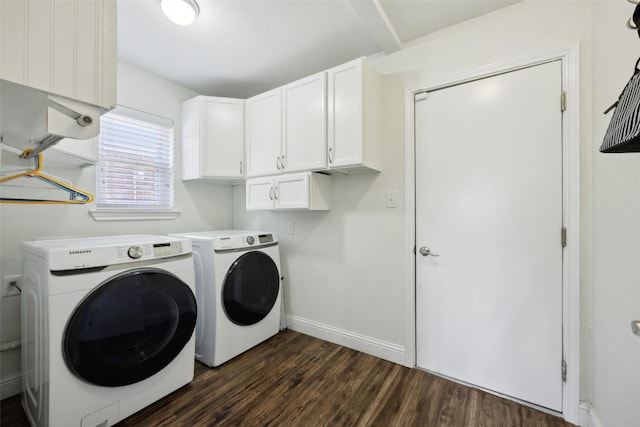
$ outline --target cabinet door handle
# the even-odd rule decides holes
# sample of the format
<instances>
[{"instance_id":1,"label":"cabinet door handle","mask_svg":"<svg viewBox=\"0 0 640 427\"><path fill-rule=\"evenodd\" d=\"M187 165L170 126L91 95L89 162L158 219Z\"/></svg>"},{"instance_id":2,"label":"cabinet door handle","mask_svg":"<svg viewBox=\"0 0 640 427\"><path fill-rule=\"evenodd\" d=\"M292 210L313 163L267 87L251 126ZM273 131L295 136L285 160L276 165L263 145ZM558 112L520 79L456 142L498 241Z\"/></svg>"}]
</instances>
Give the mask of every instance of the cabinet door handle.
<instances>
[{"instance_id":1,"label":"cabinet door handle","mask_svg":"<svg viewBox=\"0 0 640 427\"><path fill-rule=\"evenodd\" d=\"M333 163L333 151L331 147L330 147L328 151L329 162L332 163Z\"/></svg>"},{"instance_id":2,"label":"cabinet door handle","mask_svg":"<svg viewBox=\"0 0 640 427\"><path fill-rule=\"evenodd\" d=\"M279 188L280 187L276 186L274 192L274 197L276 201L278 200L279 196Z\"/></svg>"},{"instance_id":3,"label":"cabinet door handle","mask_svg":"<svg viewBox=\"0 0 640 427\"><path fill-rule=\"evenodd\" d=\"M243 163L241 160L239 163L240 167L239 168L239 173L242 174L243 174Z\"/></svg>"},{"instance_id":4,"label":"cabinet door handle","mask_svg":"<svg viewBox=\"0 0 640 427\"><path fill-rule=\"evenodd\" d=\"M269 196L270 200L274 201L274 187L271 187L269 192Z\"/></svg>"},{"instance_id":5,"label":"cabinet door handle","mask_svg":"<svg viewBox=\"0 0 640 427\"><path fill-rule=\"evenodd\" d=\"M280 156L278 156L276 160L276 166L279 171L281 170L280 163Z\"/></svg>"},{"instance_id":6,"label":"cabinet door handle","mask_svg":"<svg viewBox=\"0 0 640 427\"><path fill-rule=\"evenodd\" d=\"M283 169L283 172L286 167L285 157L283 154L281 157L281 161L282 171Z\"/></svg>"}]
</instances>

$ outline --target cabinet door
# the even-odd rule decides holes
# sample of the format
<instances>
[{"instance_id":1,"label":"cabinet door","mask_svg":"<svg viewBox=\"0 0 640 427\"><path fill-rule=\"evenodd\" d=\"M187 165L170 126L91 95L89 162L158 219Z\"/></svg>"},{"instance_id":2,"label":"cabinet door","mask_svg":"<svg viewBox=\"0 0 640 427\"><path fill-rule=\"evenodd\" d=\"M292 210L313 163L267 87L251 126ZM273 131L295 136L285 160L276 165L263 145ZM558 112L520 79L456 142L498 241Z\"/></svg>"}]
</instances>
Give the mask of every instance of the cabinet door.
<instances>
[{"instance_id":1,"label":"cabinet door","mask_svg":"<svg viewBox=\"0 0 640 427\"><path fill-rule=\"evenodd\" d=\"M251 98L246 101L246 117L247 121L246 134L247 160L247 176L259 176L280 173L282 125L281 120L281 89L279 88Z\"/></svg>"},{"instance_id":2,"label":"cabinet door","mask_svg":"<svg viewBox=\"0 0 640 427\"><path fill-rule=\"evenodd\" d=\"M113 108L116 104L116 69L117 65L116 50L116 0L87 0L79 1L57 0L24 0L20 1L0 1L0 78L9 81L105 108Z\"/></svg>"},{"instance_id":3,"label":"cabinet door","mask_svg":"<svg viewBox=\"0 0 640 427\"><path fill-rule=\"evenodd\" d=\"M52 87L51 70L52 59L53 57L51 37L52 31L55 35L56 27L55 23L52 24L53 2L29 1L25 3L26 19L25 37L26 71L25 76L29 86L46 91L51 91Z\"/></svg>"},{"instance_id":4,"label":"cabinet door","mask_svg":"<svg viewBox=\"0 0 640 427\"><path fill-rule=\"evenodd\" d=\"M98 60L97 47L101 36L98 32L99 28L95 23L97 17L101 15L101 9L99 3L91 1L82 1L76 3L76 19L74 23L77 33L75 47L76 66L75 73L75 94L78 98L95 104L99 102L99 86L97 83L99 79L99 68L101 65ZM57 81L65 81L70 77L63 75L59 75L54 77L54 83Z\"/></svg>"},{"instance_id":5,"label":"cabinet door","mask_svg":"<svg viewBox=\"0 0 640 427\"><path fill-rule=\"evenodd\" d=\"M363 163L363 69L361 60L356 60L328 71L328 155L329 167L338 167Z\"/></svg>"},{"instance_id":6,"label":"cabinet door","mask_svg":"<svg viewBox=\"0 0 640 427\"><path fill-rule=\"evenodd\" d=\"M326 73L322 72L287 85L282 88L283 106L283 153L281 159L284 172L326 169Z\"/></svg>"},{"instance_id":7,"label":"cabinet door","mask_svg":"<svg viewBox=\"0 0 640 427\"><path fill-rule=\"evenodd\" d=\"M27 15L26 6L24 2L10 1L0 1L0 78L6 80L19 83L23 83L25 78L25 61L27 36L24 25Z\"/></svg>"},{"instance_id":8,"label":"cabinet door","mask_svg":"<svg viewBox=\"0 0 640 427\"><path fill-rule=\"evenodd\" d=\"M309 178L309 173L304 173L300 174L286 175L279 176L275 178L275 205L276 209L307 209L310 207Z\"/></svg>"},{"instance_id":9,"label":"cabinet door","mask_svg":"<svg viewBox=\"0 0 640 427\"><path fill-rule=\"evenodd\" d=\"M257 178L246 180L246 209L249 210L274 209L274 195L275 190L273 178L269 177Z\"/></svg>"},{"instance_id":10,"label":"cabinet door","mask_svg":"<svg viewBox=\"0 0 640 427\"><path fill-rule=\"evenodd\" d=\"M204 140L200 141L202 160L202 177L243 178L244 146L244 104L242 100L223 98L213 98L205 97L201 106L203 115L202 132Z\"/></svg>"}]
</instances>

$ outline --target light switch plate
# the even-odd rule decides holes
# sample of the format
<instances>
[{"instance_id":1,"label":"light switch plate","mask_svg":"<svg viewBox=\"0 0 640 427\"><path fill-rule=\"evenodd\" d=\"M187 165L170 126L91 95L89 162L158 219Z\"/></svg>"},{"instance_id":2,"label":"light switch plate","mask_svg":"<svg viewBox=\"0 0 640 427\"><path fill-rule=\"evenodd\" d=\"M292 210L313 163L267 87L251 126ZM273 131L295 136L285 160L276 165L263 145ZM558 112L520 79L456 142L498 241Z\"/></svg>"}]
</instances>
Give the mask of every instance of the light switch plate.
<instances>
[{"instance_id":1,"label":"light switch plate","mask_svg":"<svg viewBox=\"0 0 640 427\"><path fill-rule=\"evenodd\" d=\"M394 190L389 190L391 191L386 191L386 207L389 208L397 208L399 204L399 192Z\"/></svg>"}]
</instances>

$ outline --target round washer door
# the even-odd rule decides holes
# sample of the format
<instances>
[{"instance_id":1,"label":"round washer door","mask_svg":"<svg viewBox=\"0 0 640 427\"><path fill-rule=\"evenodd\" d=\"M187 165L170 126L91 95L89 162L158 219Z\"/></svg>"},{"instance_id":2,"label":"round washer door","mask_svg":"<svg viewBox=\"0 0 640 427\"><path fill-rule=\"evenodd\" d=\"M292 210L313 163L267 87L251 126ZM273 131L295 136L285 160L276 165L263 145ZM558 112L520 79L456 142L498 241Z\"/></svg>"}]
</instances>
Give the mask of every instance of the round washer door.
<instances>
[{"instance_id":1,"label":"round washer door","mask_svg":"<svg viewBox=\"0 0 640 427\"><path fill-rule=\"evenodd\" d=\"M146 268L129 271L113 277L96 288L76 307L67 324L63 340L63 350L66 363L73 373L88 382L96 385L114 387L132 384L150 377L164 368L180 353L193 334L197 315L196 300L189 286L173 274L157 269Z\"/></svg>"},{"instance_id":2,"label":"round washer door","mask_svg":"<svg viewBox=\"0 0 640 427\"><path fill-rule=\"evenodd\" d=\"M274 306L278 296L280 281L278 269L272 258L264 253L256 250L242 255L232 264L227 273L223 284L222 295L223 308L228 318L235 324L245 326L256 324L266 317Z\"/></svg>"}]
</instances>

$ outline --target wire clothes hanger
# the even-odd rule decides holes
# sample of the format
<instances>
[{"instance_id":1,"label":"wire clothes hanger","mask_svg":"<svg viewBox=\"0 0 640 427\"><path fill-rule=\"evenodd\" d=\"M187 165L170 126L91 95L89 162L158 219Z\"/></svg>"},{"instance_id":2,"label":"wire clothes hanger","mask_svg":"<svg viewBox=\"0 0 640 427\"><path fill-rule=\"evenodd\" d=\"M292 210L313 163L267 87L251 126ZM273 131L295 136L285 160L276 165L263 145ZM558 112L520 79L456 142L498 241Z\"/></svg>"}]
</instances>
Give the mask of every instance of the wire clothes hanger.
<instances>
[{"instance_id":1,"label":"wire clothes hanger","mask_svg":"<svg viewBox=\"0 0 640 427\"><path fill-rule=\"evenodd\" d=\"M36 178L59 189L63 190L69 193L69 200L63 200L37 199L25 198L8 198L0 197L0 203L25 204L83 204L90 203L94 200L94 196L90 193L66 183L59 179L42 172L43 162L43 156L41 152L33 157L35 160L35 168L31 170L0 178L0 184L23 177L31 177ZM22 153L21 158L27 156L33 149L27 149Z\"/></svg>"}]
</instances>

